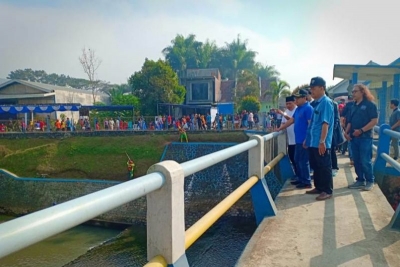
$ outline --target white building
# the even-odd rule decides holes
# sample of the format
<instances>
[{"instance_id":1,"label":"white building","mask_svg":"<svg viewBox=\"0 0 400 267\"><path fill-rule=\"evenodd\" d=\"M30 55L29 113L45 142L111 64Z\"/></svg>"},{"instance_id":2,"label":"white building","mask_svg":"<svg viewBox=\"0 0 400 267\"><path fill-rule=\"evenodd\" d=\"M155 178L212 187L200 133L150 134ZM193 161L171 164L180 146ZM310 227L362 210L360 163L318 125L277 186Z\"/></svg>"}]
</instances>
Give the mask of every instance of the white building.
<instances>
[{"instance_id":1,"label":"white building","mask_svg":"<svg viewBox=\"0 0 400 267\"><path fill-rule=\"evenodd\" d=\"M83 105L93 105L93 96L91 91L71 88L21 80L8 80L0 79L0 105L52 105L60 103L66 104L67 103L73 103ZM62 113L69 117L77 119L79 116L79 111L60 111L49 114L45 113L35 114L31 114L32 116L44 116L50 115L54 118L59 118ZM107 94L96 92L95 97L97 102L102 102L108 105L110 97ZM4 113L0 115L3 119L7 119Z\"/></svg>"}]
</instances>

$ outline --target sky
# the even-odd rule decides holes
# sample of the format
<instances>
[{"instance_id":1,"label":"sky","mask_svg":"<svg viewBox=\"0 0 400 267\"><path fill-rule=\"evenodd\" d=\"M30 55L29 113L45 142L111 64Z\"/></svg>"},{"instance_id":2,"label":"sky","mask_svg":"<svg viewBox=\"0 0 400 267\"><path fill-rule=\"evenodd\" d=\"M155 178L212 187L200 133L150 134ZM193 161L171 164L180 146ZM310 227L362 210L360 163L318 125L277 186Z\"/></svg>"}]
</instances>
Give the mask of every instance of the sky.
<instances>
[{"instance_id":1,"label":"sky","mask_svg":"<svg viewBox=\"0 0 400 267\"><path fill-rule=\"evenodd\" d=\"M178 33L184 35L195 34L198 41L214 40L219 47L239 36L248 41L248 47L257 52L256 60L266 65L274 65L281 74L280 78L288 82L292 88L309 82L313 76L322 76L330 86L338 83L341 79L333 79L333 64L365 64L371 60L383 65L389 64L400 56L400 35L398 31L399 20L400 1L394 0L367 1L363 0L206 0L199 1L187 0L141 0L0 0L0 78L5 78L12 70L30 68L36 70L44 70L48 73L64 74L77 78L87 78L78 60L84 47L93 49L102 61L97 73L98 79L118 84L125 83L131 75L140 70L146 58L154 60L163 59L162 49L170 45L172 40Z\"/></svg>"}]
</instances>

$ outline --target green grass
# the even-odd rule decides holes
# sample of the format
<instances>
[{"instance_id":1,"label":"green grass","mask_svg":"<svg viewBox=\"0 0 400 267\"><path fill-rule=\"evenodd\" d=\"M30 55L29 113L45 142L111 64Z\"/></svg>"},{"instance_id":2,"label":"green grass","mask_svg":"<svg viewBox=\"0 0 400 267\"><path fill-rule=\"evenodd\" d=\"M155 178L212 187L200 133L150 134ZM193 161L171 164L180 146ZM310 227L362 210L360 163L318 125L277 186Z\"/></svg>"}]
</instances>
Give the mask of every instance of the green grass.
<instances>
[{"instance_id":1,"label":"green grass","mask_svg":"<svg viewBox=\"0 0 400 267\"><path fill-rule=\"evenodd\" d=\"M164 150L165 145L173 141L177 141L179 135L151 135L111 137L74 137L62 139L18 139L14 140L0 139L0 166L22 177L37 177L41 174L46 174L50 177L63 178L82 178L112 180L127 180L126 151L136 163L135 177L141 176L146 174L148 168L159 161ZM242 132L230 133L216 133L209 133L188 135L191 142L242 142L248 139L246 135Z\"/></svg>"}]
</instances>

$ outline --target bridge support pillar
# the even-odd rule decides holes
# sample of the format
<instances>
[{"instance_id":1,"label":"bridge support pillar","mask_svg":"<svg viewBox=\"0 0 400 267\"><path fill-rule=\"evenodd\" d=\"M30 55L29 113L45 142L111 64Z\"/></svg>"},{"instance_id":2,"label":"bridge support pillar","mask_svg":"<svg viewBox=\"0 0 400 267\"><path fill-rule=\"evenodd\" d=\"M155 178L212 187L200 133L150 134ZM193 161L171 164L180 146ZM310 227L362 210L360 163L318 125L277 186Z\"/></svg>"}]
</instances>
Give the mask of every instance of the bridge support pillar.
<instances>
[{"instance_id":1,"label":"bridge support pillar","mask_svg":"<svg viewBox=\"0 0 400 267\"><path fill-rule=\"evenodd\" d=\"M253 139L257 140L258 144L257 146L249 150L248 163L248 173L249 177L253 176L257 176L259 180L250 190L254 209L255 213L256 221L257 225L260 224L265 217L274 216L278 213L274 202L267 185L264 174L264 138L258 135L254 135L249 139Z\"/></svg>"},{"instance_id":2,"label":"bridge support pillar","mask_svg":"<svg viewBox=\"0 0 400 267\"><path fill-rule=\"evenodd\" d=\"M160 255L164 257L169 267L185 267L189 266L185 252L185 230L184 207L184 172L182 167L176 161L164 161L154 165L149 168L148 173L159 172L163 174L165 178L165 183L163 187L157 190L147 194L147 257L149 261L155 256Z\"/></svg>"}]
</instances>

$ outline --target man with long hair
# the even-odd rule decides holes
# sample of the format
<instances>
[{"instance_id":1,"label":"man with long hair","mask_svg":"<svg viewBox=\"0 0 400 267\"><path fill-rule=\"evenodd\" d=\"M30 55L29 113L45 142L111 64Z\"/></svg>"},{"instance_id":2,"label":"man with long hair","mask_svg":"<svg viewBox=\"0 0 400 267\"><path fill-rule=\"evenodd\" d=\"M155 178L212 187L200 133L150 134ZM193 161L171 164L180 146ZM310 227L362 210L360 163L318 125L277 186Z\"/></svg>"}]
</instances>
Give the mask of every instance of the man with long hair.
<instances>
[{"instance_id":1,"label":"man with long hair","mask_svg":"<svg viewBox=\"0 0 400 267\"><path fill-rule=\"evenodd\" d=\"M374 102L374 98L369 89L364 84L356 84L353 88L352 93L354 102L346 129L345 134L346 139L351 141L350 146L351 144L355 170L358 180L348 187L351 189L362 189L366 191L372 190L374 186L374 178L371 159L372 157L372 149L373 127L377 124L378 116L377 107Z\"/></svg>"}]
</instances>

